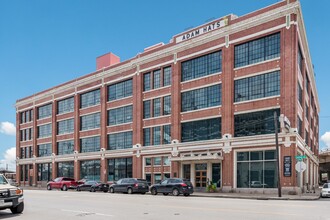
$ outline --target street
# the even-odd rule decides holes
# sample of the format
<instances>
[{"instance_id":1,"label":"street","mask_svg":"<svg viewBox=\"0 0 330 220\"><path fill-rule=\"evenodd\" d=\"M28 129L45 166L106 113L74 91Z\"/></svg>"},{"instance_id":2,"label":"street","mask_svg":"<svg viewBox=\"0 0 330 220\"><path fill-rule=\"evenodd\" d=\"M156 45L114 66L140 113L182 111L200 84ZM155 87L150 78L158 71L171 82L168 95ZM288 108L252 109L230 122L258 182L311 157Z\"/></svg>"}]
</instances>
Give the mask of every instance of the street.
<instances>
[{"instance_id":1,"label":"street","mask_svg":"<svg viewBox=\"0 0 330 220\"><path fill-rule=\"evenodd\" d=\"M224 219L228 220L247 219L251 220L262 219L272 220L285 219L292 220L296 219L302 220L319 219L323 220L330 219L329 210L330 199L322 199L314 201L287 201L265 200L233 199L222 198L188 197L178 196L180 197L157 195L158 196L136 194L132 195L124 194L114 194L98 192L96 193L68 191L66 192L54 190L50 191L38 190L25 190L25 209L22 215L12 215L10 210L6 210L0 211L0 219L4 218L29 220L40 219L54 220L61 219L130 219L192 219Z\"/></svg>"}]
</instances>

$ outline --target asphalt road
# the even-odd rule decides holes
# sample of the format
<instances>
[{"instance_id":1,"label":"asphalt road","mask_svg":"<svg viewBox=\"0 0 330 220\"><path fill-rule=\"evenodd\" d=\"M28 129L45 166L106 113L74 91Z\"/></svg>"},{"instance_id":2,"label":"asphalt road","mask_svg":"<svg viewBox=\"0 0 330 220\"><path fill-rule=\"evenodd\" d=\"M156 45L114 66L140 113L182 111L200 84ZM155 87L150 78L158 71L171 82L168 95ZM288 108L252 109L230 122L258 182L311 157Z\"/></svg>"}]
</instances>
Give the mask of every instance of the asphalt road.
<instances>
[{"instance_id":1,"label":"asphalt road","mask_svg":"<svg viewBox=\"0 0 330 220\"><path fill-rule=\"evenodd\" d=\"M22 215L12 215L10 210L6 210L0 211L0 219L6 218L12 220L16 219L25 220L37 220L41 219L54 220L62 219L73 220L78 219L85 220L91 219L95 220L128 219L140 220L138 219L151 220L159 219L210 220L214 219L219 220L257 220L261 219L274 220L306 220L316 219L319 220L330 220L330 199L322 199L314 201L296 201L258 200L238 199L216 198L187 197L179 196L180 197L157 195L158 196L136 194L132 195L124 194L114 194L99 192L98 193L69 191L65 192L54 190L50 191L38 190L25 190L25 209Z\"/></svg>"}]
</instances>

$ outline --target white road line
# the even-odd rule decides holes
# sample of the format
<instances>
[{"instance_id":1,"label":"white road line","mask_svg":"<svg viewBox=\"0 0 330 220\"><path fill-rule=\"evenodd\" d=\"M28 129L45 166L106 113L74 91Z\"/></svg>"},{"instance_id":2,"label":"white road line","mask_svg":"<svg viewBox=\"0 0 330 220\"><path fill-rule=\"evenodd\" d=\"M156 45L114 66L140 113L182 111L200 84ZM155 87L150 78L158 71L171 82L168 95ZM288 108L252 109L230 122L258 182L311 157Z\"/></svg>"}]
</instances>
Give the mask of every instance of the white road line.
<instances>
[{"instance_id":1,"label":"white road line","mask_svg":"<svg viewBox=\"0 0 330 220\"><path fill-rule=\"evenodd\" d=\"M113 215L109 215L100 213L88 212L85 211L71 210L62 209L61 211L66 212L70 212L82 214L92 214L102 216L113 217Z\"/></svg>"}]
</instances>

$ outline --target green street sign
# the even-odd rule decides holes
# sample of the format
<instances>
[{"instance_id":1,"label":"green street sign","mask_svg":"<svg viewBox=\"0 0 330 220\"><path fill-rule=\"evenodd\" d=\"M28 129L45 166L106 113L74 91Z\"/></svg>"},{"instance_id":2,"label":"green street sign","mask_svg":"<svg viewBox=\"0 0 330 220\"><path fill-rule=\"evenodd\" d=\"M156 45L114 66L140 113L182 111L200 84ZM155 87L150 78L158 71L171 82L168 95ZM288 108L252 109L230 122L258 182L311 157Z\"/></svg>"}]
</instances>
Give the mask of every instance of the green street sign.
<instances>
[{"instance_id":1,"label":"green street sign","mask_svg":"<svg viewBox=\"0 0 330 220\"><path fill-rule=\"evenodd\" d=\"M294 157L298 160L302 160L307 158L307 156L305 155L298 155Z\"/></svg>"}]
</instances>

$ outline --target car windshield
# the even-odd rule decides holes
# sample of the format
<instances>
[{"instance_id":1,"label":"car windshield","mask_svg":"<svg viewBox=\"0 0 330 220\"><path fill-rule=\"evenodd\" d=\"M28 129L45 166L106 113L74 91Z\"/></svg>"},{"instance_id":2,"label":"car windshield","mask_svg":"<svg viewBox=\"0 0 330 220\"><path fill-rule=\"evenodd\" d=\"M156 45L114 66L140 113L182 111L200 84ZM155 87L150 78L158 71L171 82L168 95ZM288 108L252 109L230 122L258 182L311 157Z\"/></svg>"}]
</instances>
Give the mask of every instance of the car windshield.
<instances>
[{"instance_id":1,"label":"car windshield","mask_svg":"<svg viewBox=\"0 0 330 220\"><path fill-rule=\"evenodd\" d=\"M5 177L1 175L0 178L0 184L8 184L7 180L4 178Z\"/></svg>"}]
</instances>

